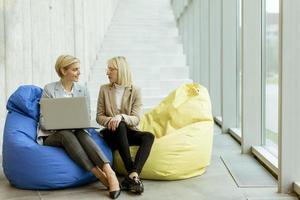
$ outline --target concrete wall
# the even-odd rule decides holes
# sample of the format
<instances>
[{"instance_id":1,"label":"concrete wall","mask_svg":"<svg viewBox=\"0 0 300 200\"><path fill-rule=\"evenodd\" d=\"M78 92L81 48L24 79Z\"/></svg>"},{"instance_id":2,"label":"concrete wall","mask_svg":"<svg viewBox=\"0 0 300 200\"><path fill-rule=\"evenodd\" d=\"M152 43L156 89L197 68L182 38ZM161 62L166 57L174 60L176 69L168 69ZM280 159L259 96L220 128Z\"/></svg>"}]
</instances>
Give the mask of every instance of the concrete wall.
<instances>
[{"instance_id":1,"label":"concrete wall","mask_svg":"<svg viewBox=\"0 0 300 200\"><path fill-rule=\"evenodd\" d=\"M19 85L26 84L33 84L42 87L47 83L58 79L54 69L54 65L57 57L62 54L70 54L78 57L81 61L81 72L82 70L81 82L85 82L88 77L90 67L96 59L99 50L106 31L117 6L118 0L66 0L62 1L58 0L0 0L0 103L0 135L2 140L3 126L6 114L6 101Z\"/></svg>"}]
</instances>

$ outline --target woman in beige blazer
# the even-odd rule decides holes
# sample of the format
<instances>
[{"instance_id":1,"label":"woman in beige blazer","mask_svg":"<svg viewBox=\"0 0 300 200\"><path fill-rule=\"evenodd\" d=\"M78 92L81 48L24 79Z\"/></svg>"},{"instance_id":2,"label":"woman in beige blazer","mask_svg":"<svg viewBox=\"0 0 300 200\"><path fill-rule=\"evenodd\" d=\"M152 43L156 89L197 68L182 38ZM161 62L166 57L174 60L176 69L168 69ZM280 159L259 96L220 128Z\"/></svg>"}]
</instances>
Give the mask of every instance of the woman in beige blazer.
<instances>
[{"instance_id":1,"label":"woman in beige blazer","mask_svg":"<svg viewBox=\"0 0 300 200\"><path fill-rule=\"evenodd\" d=\"M139 131L137 127L140 121L141 99L140 90L132 85L131 72L125 57L113 57L108 62L107 75L110 83L101 86L98 99L97 112L96 120L99 124L105 127L101 132L108 145L114 150L118 150L119 152L128 174L122 182L121 184L122 190L126 190L135 193L140 194L144 191L144 187L139 177L143 167L149 155L154 139L153 133ZM131 158L129 147L133 145L139 146L134 162Z\"/></svg>"},{"instance_id":2,"label":"woman in beige blazer","mask_svg":"<svg viewBox=\"0 0 300 200\"><path fill-rule=\"evenodd\" d=\"M86 170L91 172L105 185L109 188L109 194L112 199L117 198L120 194L120 189L118 180L110 165L109 161L99 147L90 136L88 132L83 129L69 130L63 130L49 131L43 130L43 121L40 119L39 130L37 140L40 145L56 146L64 148L68 155L79 165ZM78 84L80 73L80 61L75 57L68 55L60 55L56 62L55 69L60 79L59 81L50 83L45 86L43 91L42 98L68 98L82 96L89 98L87 88Z\"/></svg>"}]
</instances>

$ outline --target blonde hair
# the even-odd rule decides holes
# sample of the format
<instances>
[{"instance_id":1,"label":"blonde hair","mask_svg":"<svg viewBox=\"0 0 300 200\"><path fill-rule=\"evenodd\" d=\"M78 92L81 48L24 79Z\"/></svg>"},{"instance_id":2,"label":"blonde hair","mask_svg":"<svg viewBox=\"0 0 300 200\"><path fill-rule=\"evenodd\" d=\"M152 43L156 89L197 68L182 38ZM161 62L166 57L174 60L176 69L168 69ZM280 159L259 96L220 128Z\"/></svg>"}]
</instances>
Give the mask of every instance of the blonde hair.
<instances>
[{"instance_id":1,"label":"blonde hair","mask_svg":"<svg viewBox=\"0 0 300 200\"><path fill-rule=\"evenodd\" d=\"M61 71L61 69L63 69L67 70L70 65L71 67L71 65L76 63L80 63L80 60L77 58L73 56L69 55L62 55L58 57L55 65L55 69L59 77L63 77L63 75Z\"/></svg>"},{"instance_id":2,"label":"blonde hair","mask_svg":"<svg viewBox=\"0 0 300 200\"><path fill-rule=\"evenodd\" d=\"M110 67L114 69L118 70L117 78L117 82L115 82L119 85L126 86L124 87L131 86L132 84L131 71L129 66L125 57L121 56L117 56L119 57L114 57L108 60L108 67Z\"/></svg>"}]
</instances>

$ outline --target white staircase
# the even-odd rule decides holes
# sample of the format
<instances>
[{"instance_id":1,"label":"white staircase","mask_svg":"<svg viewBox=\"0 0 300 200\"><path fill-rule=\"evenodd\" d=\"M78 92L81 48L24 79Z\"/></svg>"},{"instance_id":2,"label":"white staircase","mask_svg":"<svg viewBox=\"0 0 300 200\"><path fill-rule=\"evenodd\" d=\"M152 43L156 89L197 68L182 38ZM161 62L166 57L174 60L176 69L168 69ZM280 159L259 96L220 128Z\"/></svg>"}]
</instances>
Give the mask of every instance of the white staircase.
<instances>
[{"instance_id":1,"label":"white staircase","mask_svg":"<svg viewBox=\"0 0 300 200\"><path fill-rule=\"evenodd\" d=\"M168 0L120 0L114 16L105 37L97 60L91 68L88 85L91 96L92 117L94 118L96 111L98 94L100 85L108 83L106 72L107 65L106 63L109 58L116 56L126 56L132 71L134 84L141 88L143 105L143 112L147 111L157 104L171 91L183 83L188 83L193 81L189 79L189 70L186 64L186 59L182 49L174 17Z\"/></svg>"}]
</instances>

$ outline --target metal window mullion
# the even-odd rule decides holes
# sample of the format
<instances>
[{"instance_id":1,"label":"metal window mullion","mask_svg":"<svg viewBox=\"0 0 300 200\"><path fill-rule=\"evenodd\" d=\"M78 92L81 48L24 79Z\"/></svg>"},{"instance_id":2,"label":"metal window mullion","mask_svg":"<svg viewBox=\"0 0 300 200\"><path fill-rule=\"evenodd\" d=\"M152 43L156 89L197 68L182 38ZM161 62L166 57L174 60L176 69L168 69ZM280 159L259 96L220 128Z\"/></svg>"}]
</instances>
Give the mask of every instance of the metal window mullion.
<instances>
[{"instance_id":1,"label":"metal window mullion","mask_svg":"<svg viewBox=\"0 0 300 200\"><path fill-rule=\"evenodd\" d=\"M261 8L262 6L261 13L261 31L262 38L261 36L262 46L261 44L262 52L261 50L262 57L261 55L262 60L262 64L261 71L262 76L261 89L262 87L261 96L261 104L262 108L261 117L262 121L261 132L261 144L264 145L266 144L266 112L266 106L265 106L267 102L266 101L266 65L266 31L266 0L262 0L261 3Z\"/></svg>"}]
</instances>

